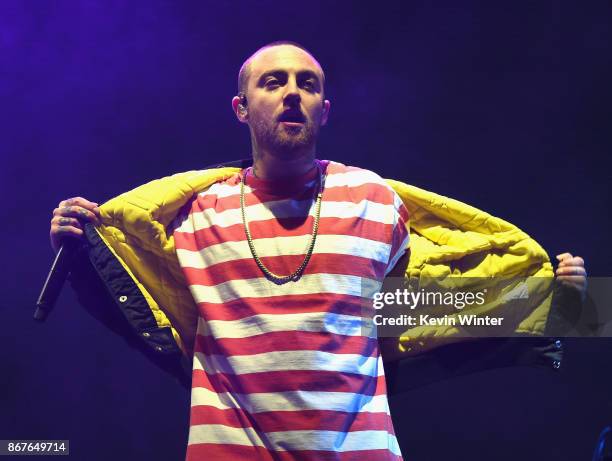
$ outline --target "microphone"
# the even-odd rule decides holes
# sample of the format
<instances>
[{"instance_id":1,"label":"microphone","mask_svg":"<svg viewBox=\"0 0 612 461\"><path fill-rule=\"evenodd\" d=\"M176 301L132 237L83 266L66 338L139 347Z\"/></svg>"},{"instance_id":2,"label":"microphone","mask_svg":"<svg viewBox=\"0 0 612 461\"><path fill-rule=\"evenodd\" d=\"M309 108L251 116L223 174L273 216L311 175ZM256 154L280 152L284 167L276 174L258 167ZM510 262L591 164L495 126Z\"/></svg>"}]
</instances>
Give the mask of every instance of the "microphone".
<instances>
[{"instance_id":1,"label":"microphone","mask_svg":"<svg viewBox=\"0 0 612 461\"><path fill-rule=\"evenodd\" d=\"M68 237L60 247L58 252L55 257L40 294L36 303L36 309L33 318L40 322L44 321L49 313L53 308L55 304L70 270L71 263L76 253L78 246L78 242L75 238Z\"/></svg>"}]
</instances>

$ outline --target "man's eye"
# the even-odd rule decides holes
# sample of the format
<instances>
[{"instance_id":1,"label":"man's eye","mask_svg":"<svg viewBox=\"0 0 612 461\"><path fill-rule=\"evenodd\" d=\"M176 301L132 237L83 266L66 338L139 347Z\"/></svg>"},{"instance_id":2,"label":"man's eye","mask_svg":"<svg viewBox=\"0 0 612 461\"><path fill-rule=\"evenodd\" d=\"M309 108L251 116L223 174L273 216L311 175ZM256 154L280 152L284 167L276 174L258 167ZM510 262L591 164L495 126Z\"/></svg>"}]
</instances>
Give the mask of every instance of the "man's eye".
<instances>
[{"instance_id":1,"label":"man's eye","mask_svg":"<svg viewBox=\"0 0 612 461\"><path fill-rule=\"evenodd\" d=\"M265 85L268 87L273 86L278 86L279 84L278 80L274 79L273 79L265 81Z\"/></svg>"},{"instance_id":2,"label":"man's eye","mask_svg":"<svg viewBox=\"0 0 612 461\"><path fill-rule=\"evenodd\" d=\"M311 90L315 88L314 83L311 81L305 81L303 84L304 87Z\"/></svg>"}]
</instances>

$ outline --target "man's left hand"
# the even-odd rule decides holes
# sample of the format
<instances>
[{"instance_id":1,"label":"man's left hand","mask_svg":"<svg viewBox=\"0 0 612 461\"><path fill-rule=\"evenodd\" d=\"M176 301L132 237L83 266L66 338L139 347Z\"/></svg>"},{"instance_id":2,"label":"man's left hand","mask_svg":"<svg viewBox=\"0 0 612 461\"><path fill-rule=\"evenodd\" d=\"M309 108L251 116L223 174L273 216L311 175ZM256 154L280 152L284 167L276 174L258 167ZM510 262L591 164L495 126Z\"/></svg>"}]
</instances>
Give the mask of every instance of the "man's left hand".
<instances>
[{"instance_id":1,"label":"man's left hand","mask_svg":"<svg viewBox=\"0 0 612 461\"><path fill-rule=\"evenodd\" d=\"M582 300L584 301L586 294L587 280L586 278L587 274L584 265L584 259L578 256L574 256L570 253L563 253L556 256L559 262L558 266L555 272L557 279L566 286L571 287L579 291Z\"/></svg>"}]
</instances>

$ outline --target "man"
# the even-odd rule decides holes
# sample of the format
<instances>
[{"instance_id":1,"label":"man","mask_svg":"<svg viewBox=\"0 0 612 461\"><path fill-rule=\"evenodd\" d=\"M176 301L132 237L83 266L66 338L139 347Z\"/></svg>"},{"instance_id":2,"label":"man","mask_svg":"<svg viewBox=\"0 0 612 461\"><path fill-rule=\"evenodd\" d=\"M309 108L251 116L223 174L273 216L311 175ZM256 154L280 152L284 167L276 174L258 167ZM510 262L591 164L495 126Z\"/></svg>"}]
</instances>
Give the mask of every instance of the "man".
<instances>
[{"instance_id":1,"label":"man","mask_svg":"<svg viewBox=\"0 0 612 461\"><path fill-rule=\"evenodd\" d=\"M316 142L320 127L326 124L331 106L324 96L324 72L314 57L301 46L290 42L276 42L259 49L243 64L239 76L239 94L232 99L232 107L239 121L248 125L251 135L253 166L219 179L185 203L169 226L182 275L197 306L196 316L189 321L198 325L193 342L192 401L187 459L402 459L390 417L381 352L375 337L364 335L360 327L361 297L372 295L362 285L363 280L381 281L394 269L402 273L408 261L408 211L402 199L383 179L370 171L316 158ZM83 236L85 222L103 225L98 204L77 197L60 203L51 222L51 242L55 251L66 236ZM558 277L584 291L585 275L583 260L568 253L559 256ZM131 303L131 296L119 296L119 303ZM157 331L143 331L145 338Z\"/></svg>"}]
</instances>

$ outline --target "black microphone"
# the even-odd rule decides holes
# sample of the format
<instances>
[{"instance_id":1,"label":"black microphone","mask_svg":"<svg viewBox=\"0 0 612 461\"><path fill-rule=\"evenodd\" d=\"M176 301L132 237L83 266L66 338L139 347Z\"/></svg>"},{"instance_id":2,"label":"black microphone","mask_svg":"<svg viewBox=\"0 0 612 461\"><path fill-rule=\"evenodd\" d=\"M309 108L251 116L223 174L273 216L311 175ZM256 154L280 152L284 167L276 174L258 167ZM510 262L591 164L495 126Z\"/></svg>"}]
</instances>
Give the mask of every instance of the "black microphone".
<instances>
[{"instance_id":1,"label":"black microphone","mask_svg":"<svg viewBox=\"0 0 612 461\"><path fill-rule=\"evenodd\" d=\"M77 250L79 241L68 236L60 247L58 252L55 257L40 294L36 303L36 309L34 315L34 319L41 322L45 320L48 314L53 308L58 298L64 283L70 271L70 267Z\"/></svg>"}]
</instances>

